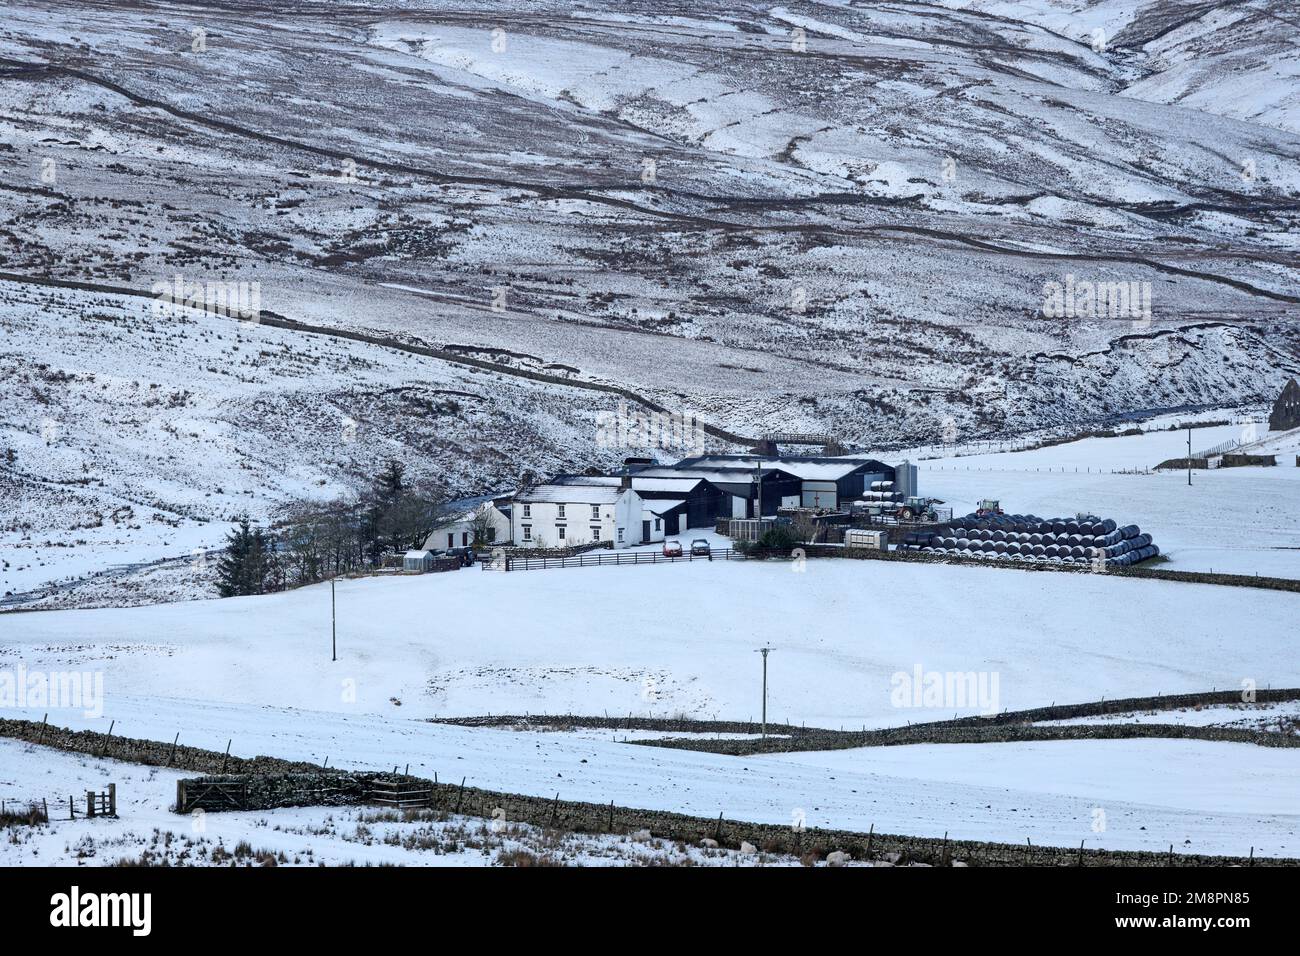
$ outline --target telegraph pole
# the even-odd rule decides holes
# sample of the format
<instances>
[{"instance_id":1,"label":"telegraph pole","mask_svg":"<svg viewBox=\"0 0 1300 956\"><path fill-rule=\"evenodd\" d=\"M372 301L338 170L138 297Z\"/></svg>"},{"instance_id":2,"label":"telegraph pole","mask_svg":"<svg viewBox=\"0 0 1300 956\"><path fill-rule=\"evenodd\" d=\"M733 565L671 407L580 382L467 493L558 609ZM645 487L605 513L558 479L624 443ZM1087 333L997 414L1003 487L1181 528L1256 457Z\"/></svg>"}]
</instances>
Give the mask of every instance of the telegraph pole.
<instances>
[{"instance_id":1,"label":"telegraph pole","mask_svg":"<svg viewBox=\"0 0 1300 956\"><path fill-rule=\"evenodd\" d=\"M337 661L336 617L335 586L335 578L331 577L331 619L332 641L332 661Z\"/></svg>"},{"instance_id":2,"label":"telegraph pole","mask_svg":"<svg viewBox=\"0 0 1300 956\"><path fill-rule=\"evenodd\" d=\"M1188 437L1187 441L1188 447L1188 485L1192 486L1192 430L1189 424L1188 431Z\"/></svg>"},{"instance_id":3,"label":"telegraph pole","mask_svg":"<svg viewBox=\"0 0 1300 956\"><path fill-rule=\"evenodd\" d=\"M763 663L762 696L762 738L766 739L766 716L767 694L767 658L772 648L766 646L756 650L762 655Z\"/></svg>"}]
</instances>

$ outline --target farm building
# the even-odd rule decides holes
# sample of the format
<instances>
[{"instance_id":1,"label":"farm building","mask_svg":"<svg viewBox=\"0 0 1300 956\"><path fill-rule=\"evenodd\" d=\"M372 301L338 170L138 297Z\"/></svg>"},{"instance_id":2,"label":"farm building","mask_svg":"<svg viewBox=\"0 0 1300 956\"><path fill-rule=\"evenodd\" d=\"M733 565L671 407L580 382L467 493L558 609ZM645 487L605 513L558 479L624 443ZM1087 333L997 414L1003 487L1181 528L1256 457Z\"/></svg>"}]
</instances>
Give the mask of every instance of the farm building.
<instances>
[{"instance_id":1,"label":"farm building","mask_svg":"<svg viewBox=\"0 0 1300 956\"><path fill-rule=\"evenodd\" d=\"M730 503L730 512L720 515L726 517L754 517L761 498L762 510L772 515L785 502L798 502L801 491L800 478L785 471L758 464L741 465L709 468L697 467L684 467L680 464L670 466L654 465L637 469L632 472L634 478L649 479L672 479L693 478L704 481L725 494Z\"/></svg>"},{"instance_id":2,"label":"farm building","mask_svg":"<svg viewBox=\"0 0 1300 956\"><path fill-rule=\"evenodd\" d=\"M646 514L642 520L650 525L643 528L643 541L660 541L664 535L676 535L690 528L713 528L718 517L731 517L733 496L698 476L660 478L643 476L634 472L630 476L631 487L644 501ZM584 475L561 475L552 480L552 484L606 486L619 486L624 480L624 476Z\"/></svg>"},{"instance_id":3,"label":"farm building","mask_svg":"<svg viewBox=\"0 0 1300 956\"><path fill-rule=\"evenodd\" d=\"M1276 401L1269 419L1269 431L1286 431L1300 427L1300 386L1293 377L1287 383Z\"/></svg>"},{"instance_id":4,"label":"farm building","mask_svg":"<svg viewBox=\"0 0 1300 956\"><path fill-rule=\"evenodd\" d=\"M516 547L568 547L612 540L615 549L641 544L645 509L643 499L629 486L616 479L614 484L543 484L518 492L512 500L510 509L511 539Z\"/></svg>"},{"instance_id":5,"label":"farm building","mask_svg":"<svg viewBox=\"0 0 1300 956\"><path fill-rule=\"evenodd\" d=\"M739 455L714 454L683 459L675 465L642 467L633 472L638 477L681 477L695 475L745 502L744 510L733 509L732 517L753 517L760 491L763 511L773 515L778 508L800 507L835 510L844 502L860 497L873 481L895 481L896 468L874 459L865 457L791 456L768 457L751 454ZM761 481L754 480L758 470L762 473Z\"/></svg>"}]
</instances>

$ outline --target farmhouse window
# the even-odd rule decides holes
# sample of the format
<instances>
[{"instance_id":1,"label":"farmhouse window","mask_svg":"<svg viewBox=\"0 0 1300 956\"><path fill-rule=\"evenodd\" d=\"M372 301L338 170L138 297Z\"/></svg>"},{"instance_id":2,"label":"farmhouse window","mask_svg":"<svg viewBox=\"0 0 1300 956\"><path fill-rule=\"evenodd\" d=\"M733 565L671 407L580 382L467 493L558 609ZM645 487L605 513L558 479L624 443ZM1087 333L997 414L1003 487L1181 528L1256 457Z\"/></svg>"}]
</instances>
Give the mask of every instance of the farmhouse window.
<instances>
[{"instance_id":1,"label":"farmhouse window","mask_svg":"<svg viewBox=\"0 0 1300 956\"><path fill-rule=\"evenodd\" d=\"M522 525L523 539L526 541L531 540L531 525Z\"/></svg>"},{"instance_id":2,"label":"farmhouse window","mask_svg":"<svg viewBox=\"0 0 1300 956\"><path fill-rule=\"evenodd\" d=\"M447 548L450 549L454 547L454 533L448 533L447 538Z\"/></svg>"},{"instance_id":3,"label":"farmhouse window","mask_svg":"<svg viewBox=\"0 0 1300 956\"><path fill-rule=\"evenodd\" d=\"M620 527L617 530L618 539L619 543L622 543L624 539L624 529Z\"/></svg>"},{"instance_id":4,"label":"farmhouse window","mask_svg":"<svg viewBox=\"0 0 1300 956\"><path fill-rule=\"evenodd\" d=\"M594 541L600 541L601 537L600 528L598 527L591 527L592 539Z\"/></svg>"},{"instance_id":5,"label":"farmhouse window","mask_svg":"<svg viewBox=\"0 0 1300 956\"><path fill-rule=\"evenodd\" d=\"M531 505L526 503L523 506L523 517L527 518L531 516Z\"/></svg>"},{"instance_id":6,"label":"farmhouse window","mask_svg":"<svg viewBox=\"0 0 1300 956\"><path fill-rule=\"evenodd\" d=\"M567 507L563 504L557 504L557 518L566 518L565 508Z\"/></svg>"},{"instance_id":7,"label":"farmhouse window","mask_svg":"<svg viewBox=\"0 0 1300 956\"><path fill-rule=\"evenodd\" d=\"M559 540L565 540L566 536L566 526L562 525L557 525L557 535Z\"/></svg>"},{"instance_id":8,"label":"farmhouse window","mask_svg":"<svg viewBox=\"0 0 1300 956\"><path fill-rule=\"evenodd\" d=\"M656 518L654 522L654 528L657 532L661 527L661 519Z\"/></svg>"},{"instance_id":9,"label":"farmhouse window","mask_svg":"<svg viewBox=\"0 0 1300 956\"><path fill-rule=\"evenodd\" d=\"M592 505L592 520L599 520L600 516L599 505Z\"/></svg>"}]
</instances>

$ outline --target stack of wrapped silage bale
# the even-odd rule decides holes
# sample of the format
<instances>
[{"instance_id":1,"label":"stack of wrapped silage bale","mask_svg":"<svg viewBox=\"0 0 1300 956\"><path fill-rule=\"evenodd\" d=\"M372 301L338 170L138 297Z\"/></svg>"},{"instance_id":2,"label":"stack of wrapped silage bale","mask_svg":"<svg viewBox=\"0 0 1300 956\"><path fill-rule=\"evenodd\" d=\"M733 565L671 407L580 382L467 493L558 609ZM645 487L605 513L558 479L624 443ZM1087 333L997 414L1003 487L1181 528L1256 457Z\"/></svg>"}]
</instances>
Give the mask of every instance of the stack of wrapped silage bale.
<instances>
[{"instance_id":1,"label":"stack of wrapped silage bale","mask_svg":"<svg viewBox=\"0 0 1300 956\"><path fill-rule=\"evenodd\" d=\"M984 559L1063 564L1074 563L1122 567L1130 566L1157 556L1160 552L1151 537L1134 524L1120 526L1113 520L1086 514L1071 518L1043 518L1033 515L969 515L954 520L947 531L914 531L905 535L899 549L931 554Z\"/></svg>"}]
</instances>

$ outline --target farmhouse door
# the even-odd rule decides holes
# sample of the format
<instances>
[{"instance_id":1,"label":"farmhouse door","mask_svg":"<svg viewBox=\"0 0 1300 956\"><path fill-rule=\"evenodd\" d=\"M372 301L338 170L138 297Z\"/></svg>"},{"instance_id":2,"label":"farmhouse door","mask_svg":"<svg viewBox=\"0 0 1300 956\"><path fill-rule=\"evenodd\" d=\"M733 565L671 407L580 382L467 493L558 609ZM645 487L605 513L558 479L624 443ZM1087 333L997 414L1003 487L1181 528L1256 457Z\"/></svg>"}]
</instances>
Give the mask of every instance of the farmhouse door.
<instances>
[{"instance_id":1,"label":"farmhouse door","mask_svg":"<svg viewBox=\"0 0 1300 956\"><path fill-rule=\"evenodd\" d=\"M651 539L650 524L650 520L643 520L642 525L642 536L641 543L648 543Z\"/></svg>"}]
</instances>

